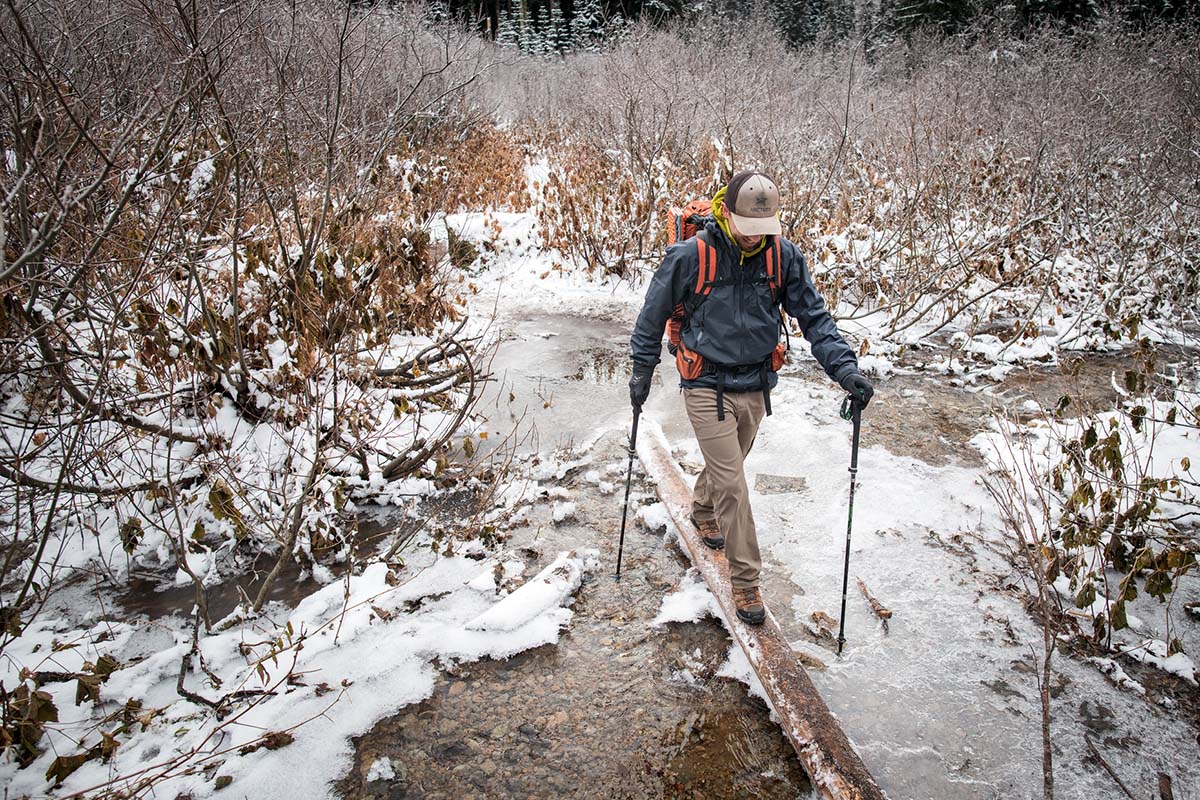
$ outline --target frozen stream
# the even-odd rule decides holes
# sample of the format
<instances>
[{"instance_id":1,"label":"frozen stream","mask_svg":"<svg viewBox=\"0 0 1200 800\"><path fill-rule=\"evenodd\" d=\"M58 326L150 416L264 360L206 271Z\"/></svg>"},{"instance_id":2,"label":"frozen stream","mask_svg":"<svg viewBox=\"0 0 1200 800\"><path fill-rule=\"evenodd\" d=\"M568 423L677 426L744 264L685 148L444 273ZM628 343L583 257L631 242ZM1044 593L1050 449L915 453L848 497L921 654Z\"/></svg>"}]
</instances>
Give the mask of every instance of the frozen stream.
<instances>
[{"instance_id":1,"label":"frozen stream","mask_svg":"<svg viewBox=\"0 0 1200 800\"><path fill-rule=\"evenodd\" d=\"M1013 376L1013 390L975 394L911 374L884 381L864 427L852 559L846 654L839 660L805 625L815 610L837 617L845 530L850 427L836 416L840 393L809 360L797 359L772 396L776 414L765 422L748 465L765 564L765 598L794 644L816 665L811 676L885 790L894 798L1020 798L1041 796L1041 741L1034 654L1040 651L1041 633L1021 605L1020 577L1011 569L981 470L962 433L982 429L988 402L1020 403L1023 398L1054 392L1052 373ZM538 434L523 447L548 455L556 446L577 448L561 481L578 505L574 518L554 526L547 510L509 544L548 560L557 550L579 545L599 546L607 568L582 587L572 627L561 643L500 662L480 662L448 677L429 701L400 711L359 741L355 769L341 785L345 793L435 797L473 791L517 797L542 786L551 794L627 796L793 796L808 790L761 705L715 674L730 640L713 621L652 628L647 623L687 566L661 536L634 525L625 545L626 580L612 580L622 492L599 492L594 474L620 485L629 416L626 381L627 324L533 313L509 322L492 370L501 381L484 406L497 433L520 418ZM1194 690L1147 680L1149 700L1117 688L1092 665L1059 652L1052 696L1058 798L1117 798L1122 792L1089 754L1086 735L1123 780L1149 797L1160 771L1172 776L1176 798L1200 796ZM685 467L700 465L671 366L661 366L645 413L661 423ZM404 780L384 786L366 782L368 766L379 752L404 765ZM853 588L855 575L895 614L886 634ZM633 508L653 505L652 488L643 482L634 491ZM1183 625L1185 647L1194 654L1200 646L1193 625ZM1194 581L1183 600L1197 599Z\"/></svg>"}]
</instances>

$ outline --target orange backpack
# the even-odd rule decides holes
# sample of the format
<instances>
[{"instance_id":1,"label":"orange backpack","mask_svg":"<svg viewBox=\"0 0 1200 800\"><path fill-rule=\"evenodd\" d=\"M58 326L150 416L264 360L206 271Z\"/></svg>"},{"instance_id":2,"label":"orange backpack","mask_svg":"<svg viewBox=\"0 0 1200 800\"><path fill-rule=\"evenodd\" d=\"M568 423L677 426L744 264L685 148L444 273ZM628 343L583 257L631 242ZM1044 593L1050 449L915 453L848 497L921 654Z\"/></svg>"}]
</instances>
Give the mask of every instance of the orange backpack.
<instances>
[{"instance_id":1,"label":"orange backpack","mask_svg":"<svg viewBox=\"0 0 1200 800\"><path fill-rule=\"evenodd\" d=\"M683 345L681 334L685 318L696 310L710 294L717 278L718 264L717 251L704 237L704 225L713 218L711 202L705 199L695 199L682 208L672 207L669 211L668 246L694 238L698 249L699 265L696 285L690 298L674 308L667 325L669 352L674 355L680 376L685 380L697 380L704 372L703 356ZM780 285L780 241L776 238L765 252L767 277L773 302L777 302ZM778 343L771 357L771 370L776 371L783 366L788 348L787 330L781 317L780 324L785 333L785 340Z\"/></svg>"}]
</instances>

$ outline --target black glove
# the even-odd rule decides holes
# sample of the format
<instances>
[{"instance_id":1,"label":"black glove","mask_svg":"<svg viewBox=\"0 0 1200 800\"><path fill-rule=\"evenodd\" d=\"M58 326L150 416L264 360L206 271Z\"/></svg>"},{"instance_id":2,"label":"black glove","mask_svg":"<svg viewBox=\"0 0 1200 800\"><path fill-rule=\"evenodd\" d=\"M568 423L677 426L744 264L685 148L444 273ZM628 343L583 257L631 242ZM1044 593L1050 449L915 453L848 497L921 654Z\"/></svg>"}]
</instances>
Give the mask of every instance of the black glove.
<instances>
[{"instance_id":1,"label":"black glove","mask_svg":"<svg viewBox=\"0 0 1200 800\"><path fill-rule=\"evenodd\" d=\"M873 385L859 372L854 372L841 379L841 385L859 405L863 410L867 407L874 393Z\"/></svg>"},{"instance_id":2,"label":"black glove","mask_svg":"<svg viewBox=\"0 0 1200 800\"><path fill-rule=\"evenodd\" d=\"M648 398L653 370L640 366L635 366L629 382L630 398L632 406L639 411Z\"/></svg>"}]
</instances>

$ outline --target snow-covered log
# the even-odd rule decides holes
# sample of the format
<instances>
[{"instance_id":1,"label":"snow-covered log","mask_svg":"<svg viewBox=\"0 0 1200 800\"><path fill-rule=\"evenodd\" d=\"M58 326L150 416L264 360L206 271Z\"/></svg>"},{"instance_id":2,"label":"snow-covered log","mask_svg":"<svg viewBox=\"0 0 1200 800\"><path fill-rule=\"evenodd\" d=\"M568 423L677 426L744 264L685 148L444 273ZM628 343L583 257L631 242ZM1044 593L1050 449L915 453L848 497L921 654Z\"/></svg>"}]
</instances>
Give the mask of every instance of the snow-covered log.
<instances>
[{"instance_id":1,"label":"snow-covered log","mask_svg":"<svg viewBox=\"0 0 1200 800\"><path fill-rule=\"evenodd\" d=\"M471 630L484 631L514 631L549 608L560 605L580 587L584 573L595 565L598 554L595 550L561 552L558 558L532 579L468 623L466 627Z\"/></svg>"}]
</instances>

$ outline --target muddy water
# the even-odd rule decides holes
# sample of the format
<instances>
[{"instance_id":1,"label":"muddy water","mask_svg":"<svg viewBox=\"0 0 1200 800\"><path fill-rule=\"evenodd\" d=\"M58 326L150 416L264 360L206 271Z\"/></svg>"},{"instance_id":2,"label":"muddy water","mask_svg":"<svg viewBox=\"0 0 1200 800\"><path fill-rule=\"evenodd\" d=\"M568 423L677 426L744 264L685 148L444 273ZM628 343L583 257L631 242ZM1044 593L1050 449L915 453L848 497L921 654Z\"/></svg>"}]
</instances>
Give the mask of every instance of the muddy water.
<instances>
[{"instance_id":1,"label":"muddy water","mask_svg":"<svg viewBox=\"0 0 1200 800\"><path fill-rule=\"evenodd\" d=\"M1024 422L1041 414L1025 405L1030 402L1051 410L1064 395L1073 398L1069 413L1073 416L1092 410L1113 409L1120 398L1112 384L1121 381L1124 371L1134 367L1134 359L1127 353L1094 354L1065 357L1062 364L1034 364L1013 370L1000 385L981 377L975 385L955 386L948 377L922 372L923 360L940 358L927 353L907 357L899 366L907 372L892 375L879 382L877 396L862 424L864 442L879 442L893 453L910 456L936 466L951 464L983 466L982 456L967 443L975 434L988 429L993 414L1000 411ZM1187 362L1188 354L1174 354L1169 357Z\"/></svg>"},{"instance_id":2,"label":"muddy water","mask_svg":"<svg viewBox=\"0 0 1200 800\"><path fill-rule=\"evenodd\" d=\"M144 573L132 576L128 581L126 590L116 599L127 615L143 614L152 619L178 614L188 615L195 604L195 591L191 582L175 586L171 581L172 574L165 570L158 574ZM205 596L210 619L215 622L230 614L245 598L255 600L277 557L276 553L259 553L251 557L238 555L228 558L220 566L221 572L230 576L227 580L206 587ZM323 587L299 562L291 560L284 565L268 593L268 601L281 603L293 609L305 598ZM381 541L392 536L401 522L394 514L370 511L359 518L357 535L352 545L356 560L373 555ZM338 564L329 564L334 574L340 577L350 565L349 561Z\"/></svg>"},{"instance_id":3,"label":"muddy water","mask_svg":"<svg viewBox=\"0 0 1200 800\"><path fill-rule=\"evenodd\" d=\"M448 668L431 698L382 721L357 742L354 767L338 786L345 797L414 798L485 797L567 797L792 798L810 794L807 781L791 749L763 703L747 695L741 683L716 676L732 642L715 621L650 627L663 597L675 587L687 566L674 547L632 520L626 534L621 582L614 575L623 490L605 492L582 476L589 469L621 471L625 438L616 431L603 435L592 450L593 464L569 472L563 482L577 504L579 523L553 525L542 510L532 526L516 533L509 547L537 549L544 564L560 549L587 546L601 549L603 569L586 580L574 603L575 616L558 645L527 651L504 661L488 661ZM366 782L371 765L384 755L391 759L396 777L389 781ZM652 488L638 481L633 488L632 509L653 501Z\"/></svg>"},{"instance_id":4,"label":"muddy water","mask_svg":"<svg viewBox=\"0 0 1200 800\"><path fill-rule=\"evenodd\" d=\"M520 427L521 452L547 452L588 442L603 430L629 427L628 370L629 325L571 316L544 315L521 318L507 322L505 336L489 370L496 382L478 405L479 411L488 416L489 441L496 441L516 425ZM673 369L665 365L654 376L648 414L661 408L661 404L679 396ZM682 418L667 434L686 433L687 420Z\"/></svg>"}]
</instances>

